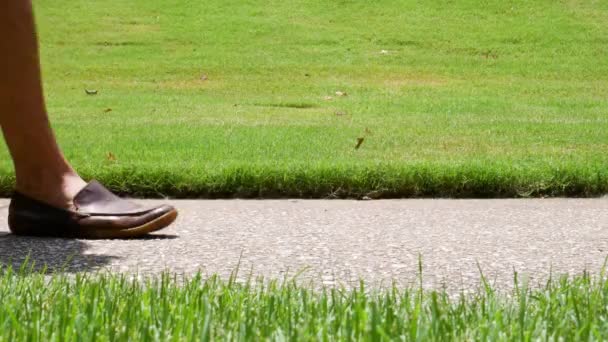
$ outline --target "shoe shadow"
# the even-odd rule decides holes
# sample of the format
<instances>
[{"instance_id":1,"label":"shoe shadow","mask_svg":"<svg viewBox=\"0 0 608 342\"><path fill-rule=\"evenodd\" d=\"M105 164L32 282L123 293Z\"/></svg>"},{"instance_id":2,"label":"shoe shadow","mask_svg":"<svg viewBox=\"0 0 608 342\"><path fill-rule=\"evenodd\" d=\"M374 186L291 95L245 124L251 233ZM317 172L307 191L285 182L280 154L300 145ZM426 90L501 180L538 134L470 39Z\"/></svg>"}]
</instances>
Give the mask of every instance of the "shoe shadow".
<instances>
[{"instance_id":1,"label":"shoe shadow","mask_svg":"<svg viewBox=\"0 0 608 342\"><path fill-rule=\"evenodd\" d=\"M39 271L43 270L47 273L73 273L99 270L120 257L107 255L84 254L89 245L86 240L82 240L59 238L44 238L19 236L8 233L0 233L0 268L12 267L14 271L19 269L23 266ZM168 234L147 234L137 239L144 240L167 239L175 239L180 236ZM128 239L115 239L119 241Z\"/></svg>"},{"instance_id":2,"label":"shoe shadow","mask_svg":"<svg viewBox=\"0 0 608 342\"><path fill-rule=\"evenodd\" d=\"M179 236L178 235L168 234L149 234L142 236L135 239L142 240L171 240L179 238ZM129 238L128 240L133 240L133 238ZM128 239L121 239L123 240L127 240Z\"/></svg>"},{"instance_id":3,"label":"shoe shadow","mask_svg":"<svg viewBox=\"0 0 608 342\"><path fill-rule=\"evenodd\" d=\"M47 273L71 273L91 271L97 270L107 265L113 260L118 259L116 256L106 255L84 254L88 247L87 242L82 240L54 238L23 237L10 234L0 235L0 267L3 268L11 267L15 270L19 270L22 266L38 271L44 271Z\"/></svg>"}]
</instances>

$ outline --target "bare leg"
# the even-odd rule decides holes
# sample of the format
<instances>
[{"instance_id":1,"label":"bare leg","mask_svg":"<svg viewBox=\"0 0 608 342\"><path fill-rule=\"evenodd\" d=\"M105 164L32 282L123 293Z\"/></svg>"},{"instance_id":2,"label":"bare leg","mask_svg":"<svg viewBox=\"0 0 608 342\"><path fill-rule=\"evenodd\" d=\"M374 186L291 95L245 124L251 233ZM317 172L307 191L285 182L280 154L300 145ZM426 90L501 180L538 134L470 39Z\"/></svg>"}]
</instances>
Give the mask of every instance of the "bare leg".
<instances>
[{"instance_id":1,"label":"bare leg","mask_svg":"<svg viewBox=\"0 0 608 342\"><path fill-rule=\"evenodd\" d=\"M0 124L14 163L16 175L16 187L19 192L57 207L68 208L72 206L72 199L86 184L65 159L57 144L49 124L42 90L37 42L31 0L1 0L0 5Z\"/></svg>"}]
</instances>

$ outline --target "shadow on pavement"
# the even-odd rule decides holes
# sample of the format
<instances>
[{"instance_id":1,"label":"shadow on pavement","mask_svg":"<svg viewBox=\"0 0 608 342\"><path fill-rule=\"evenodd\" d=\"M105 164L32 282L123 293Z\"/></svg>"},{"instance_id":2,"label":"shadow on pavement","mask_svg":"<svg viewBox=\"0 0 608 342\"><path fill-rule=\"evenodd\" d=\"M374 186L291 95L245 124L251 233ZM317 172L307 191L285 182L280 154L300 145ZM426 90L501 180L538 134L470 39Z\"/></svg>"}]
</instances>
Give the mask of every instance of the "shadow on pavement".
<instances>
[{"instance_id":1,"label":"shadow on pavement","mask_svg":"<svg viewBox=\"0 0 608 342\"><path fill-rule=\"evenodd\" d=\"M23 237L17 236L10 234L0 234L0 267L4 268L10 266L16 271L26 262L28 267L32 266L37 270L41 270L45 268L47 273L58 272L73 273L77 272L94 271L108 264L113 260L119 258L115 256L104 255L84 254L88 246L87 242L82 240L53 238L45 238Z\"/></svg>"},{"instance_id":2,"label":"shadow on pavement","mask_svg":"<svg viewBox=\"0 0 608 342\"><path fill-rule=\"evenodd\" d=\"M179 236L178 235L168 234L149 234L136 238L139 240L171 240L179 238Z\"/></svg>"}]
</instances>

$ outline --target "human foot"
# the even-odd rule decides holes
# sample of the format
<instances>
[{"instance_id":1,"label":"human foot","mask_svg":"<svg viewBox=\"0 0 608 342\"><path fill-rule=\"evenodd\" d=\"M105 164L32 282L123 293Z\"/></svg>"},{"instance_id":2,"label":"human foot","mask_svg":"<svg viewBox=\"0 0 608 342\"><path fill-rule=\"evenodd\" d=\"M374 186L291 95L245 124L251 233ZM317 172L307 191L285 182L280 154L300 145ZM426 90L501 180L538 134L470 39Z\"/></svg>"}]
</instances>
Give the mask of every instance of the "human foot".
<instances>
[{"instance_id":1,"label":"human foot","mask_svg":"<svg viewBox=\"0 0 608 342\"><path fill-rule=\"evenodd\" d=\"M87 184L78 174L72 171L66 172L39 172L33 176L21 177L18 174L17 181L16 192L54 207L64 209L74 209L73 200L76 196Z\"/></svg>"},{"instance_id":2,"label":"human foot","mask_svg":"<svg viewBox=\"0 0 608 342\"><path fill-rule=\"evenodd\" d=\"M157 230L164 228L173 222L177 216L176 208L168 205L146 208L134 203L120 198L112 193L96 181L91 181L76 193L70 201L71 208L56 207L52 205L16 191L9 207L9 227L13 233L19 235L64 237L87 238L123 238L138 237Z\"/></svg>"}]
</instances>

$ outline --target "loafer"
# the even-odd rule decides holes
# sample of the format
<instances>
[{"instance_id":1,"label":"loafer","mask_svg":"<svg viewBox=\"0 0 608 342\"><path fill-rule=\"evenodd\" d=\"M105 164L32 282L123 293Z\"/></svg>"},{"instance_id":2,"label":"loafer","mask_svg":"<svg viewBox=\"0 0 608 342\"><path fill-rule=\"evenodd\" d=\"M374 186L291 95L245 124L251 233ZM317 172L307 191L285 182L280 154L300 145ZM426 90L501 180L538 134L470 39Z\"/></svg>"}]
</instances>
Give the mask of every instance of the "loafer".
<instances>
[{"instance_id":1,"label":"loafer","mask_svg":"<svg viewBox=\"0 0 608 342\"><path fill-rule=\"evenodd\" d=\"M144 207L136 203L120 198L111 192L98 182L94 180L86 185L73 199L74 209L70 210L54 207L17 192L13 194L9 208L9 214L8 221L11 232L17 235L104 239L138 237L166 227L176 219L177 215L176 209L168 204L154 207Z\"/></svg>"}]
</instances>

